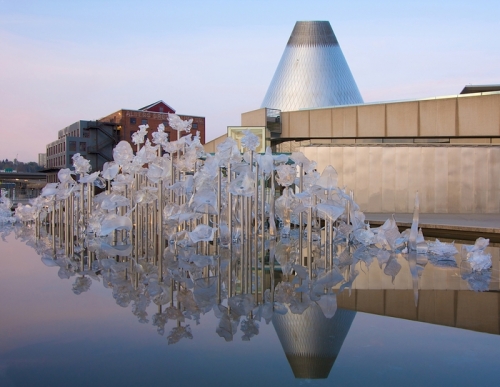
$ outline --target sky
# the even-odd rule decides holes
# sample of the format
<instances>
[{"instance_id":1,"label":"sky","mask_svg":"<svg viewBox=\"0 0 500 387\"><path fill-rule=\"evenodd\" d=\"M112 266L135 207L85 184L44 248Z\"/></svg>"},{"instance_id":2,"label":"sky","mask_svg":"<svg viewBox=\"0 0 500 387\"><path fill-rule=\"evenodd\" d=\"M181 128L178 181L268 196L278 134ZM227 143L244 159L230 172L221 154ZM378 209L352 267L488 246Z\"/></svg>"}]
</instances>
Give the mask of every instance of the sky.
<instances>
[{"instance_id":1,"label":"sky","mask_svg":"<svg viewBox=\"0 0 500 387\"><path fill-rule=\"evenodd\" d=\"M250 1L218 0L145 0L139 1L117 0L0 0L0 159L38 161L38 153L45 153L45 145L55 140L59 130L79 120L95 120L120 109L137 109L162 99L180 114L206 117L206 141L226 133L227 126L240 124L241 113L259 109L296 21L309 20L326 20L330 22L365 102L390 101L459 94L466 84L500 84L500 35L499 30L500 0L452 1L418 1L254 0Z\"/></svg>"}]
</instances>

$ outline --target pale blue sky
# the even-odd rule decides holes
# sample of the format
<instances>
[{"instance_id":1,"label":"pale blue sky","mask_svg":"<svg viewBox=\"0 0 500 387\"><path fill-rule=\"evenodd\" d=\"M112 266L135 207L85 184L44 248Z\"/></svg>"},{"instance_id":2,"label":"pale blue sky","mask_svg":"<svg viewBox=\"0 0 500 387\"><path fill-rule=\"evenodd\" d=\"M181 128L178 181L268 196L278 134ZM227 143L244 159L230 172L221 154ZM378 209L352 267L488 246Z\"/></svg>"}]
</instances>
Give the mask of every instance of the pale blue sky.
<instances>
[{"instance_id":1,"label":"pale blue sky","mask_svg":"<svg viewBox=\"0 0 500 387\"><path fill-rule=\"evenodd\" d=\"M297 20L329 20L365 102L408 99L458 94L465 84L500 83L500 0L459 1L354 1L294 0L212 1L208 0L158 1L153 0L133 1L50 1L0 0L0 133L3 139L0 143L0 159L17 157L24 162L37 160L37 154L45 151L45 145L57 138L57 131L80 119L97 119L121 108L136 109L161 99L176 109L178 113L206 116L207 141L225 133L227 125L240 125L240 113L259 108L294 25Z\"/></svg>"}]
</instances>

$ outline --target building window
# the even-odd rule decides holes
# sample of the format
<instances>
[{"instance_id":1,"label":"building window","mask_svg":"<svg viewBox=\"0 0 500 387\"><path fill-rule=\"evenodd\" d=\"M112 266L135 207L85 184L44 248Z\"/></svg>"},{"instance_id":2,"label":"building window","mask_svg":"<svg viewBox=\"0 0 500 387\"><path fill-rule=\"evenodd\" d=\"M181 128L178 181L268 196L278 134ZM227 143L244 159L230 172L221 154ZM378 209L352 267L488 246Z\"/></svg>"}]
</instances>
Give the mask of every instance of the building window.
<instances>
[{"instance_id":1,"label":"building window","mask_svg":"<svg viewBox=\"0 0 500 387\"><path fill-rule=\"evenodd\" d=\"M83 137L86 138L90 138L90 133L89 129L83 129Z\"/></svg>"},{"instance_id":2,"label":"building window","mask_svg":"<svg viewBox=\"0 0 500 387\"><path fill-rule=\"evenodd\" d=\"M146 119L142 119L141 122L142 125L147 125L148 124L148 120Z\"/></svg>"},{"instance_id":3,"label":"building window","mask_svg":"<svg viewBox=\"0 0 500 387\"><path fill-rule=\"evenodd\" d=\"M130 117L130 124L136 124L136 118L134 117Z\"/></svg>"},{"instance_id":4,"label":"building window","mask_svg":"<svg viewBox=\"0 0 500 387\"><path fill-rule=\"evenodd\" d=\"M164 108L163 107L159 107L159 112L163 113L164 112Z\"/></svg>"},{"instance_id":5,"label":"building window","mask_svg":"<svg viewBox=\"0 0 500 387\"><path fill-rule=\"evenodd\" d=\"M86 142L79 142L79 152L86 152Z\"/></svg>"},{"instance_id":6,"label":"building window","mask_svg":"<svg viewBox=\"0 0 500 387\"><path fill-rule=\"evenodd\" d=\"M76 151L76 141L69 141L69 151Z\"/></svg>"},{"instance_id":7,"label":"building window","mask_svg":"<svg viewBox=\"0 0 500 387\"><path fill-rule=\"evenodd\" d=\"M197 123L193 123L192 125L192 129L197 129L198 128L198 124Z\"/></svg>"}]
</instances>

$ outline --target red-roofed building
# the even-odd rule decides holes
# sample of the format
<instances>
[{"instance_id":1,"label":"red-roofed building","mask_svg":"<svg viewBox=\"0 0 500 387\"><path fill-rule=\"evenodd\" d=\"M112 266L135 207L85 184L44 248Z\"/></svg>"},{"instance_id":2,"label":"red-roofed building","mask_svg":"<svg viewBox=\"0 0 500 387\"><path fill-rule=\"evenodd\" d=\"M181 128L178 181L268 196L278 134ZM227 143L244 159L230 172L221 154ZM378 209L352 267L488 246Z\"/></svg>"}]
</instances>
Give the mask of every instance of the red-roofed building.
<instances>
[{"instance_id":1,"label":"red-roofed building","mask_svg":"<svg viewBox=\"0 0 500 387\"><path fill-rule=\"evenodd\" d=\"M104 163L113 160L113 149L119 141L125 140L134 145L131 140L133 133L139 130L139 125L149 124L148 139L152 140L152 134L156 131L159 124L164 123L165 131L169 133L169 140L174 141L178 139L178 132L168 125L168 113L176 113L172 107L160 100L137 110L122 109L108 115L96 121L79 121L59 131L58 139L47 145L45 155L46 159L45 172L47 176L47 182L58 182L57 172L63 168L71 168L74 154L79 153L90 161L93 171L102 170ZM193 119L191 134L195 135L199 130L201 143L205 144L205 117L178 114L180 118L184 120Z\"/></svg>"},{"instance_id":2,"label":"red-roofed building","mask_svg":"<svg viewBox=\"0 0 500 387\"><path fill-rule=\"evenodd\" d=\"M156 131L158 126L163 123L165 127L165 132L169 133L169 140L174 141L178 139L177 135L177 131L171 128L168 123L168 113L176 113L175 109L168 105L164 101L160 100L137 110L122 109L108 115L100 119L99 122L117 123L120 134L120 140L124 140L129 142L133 145L131 141L133 133L139 130L139 125L149 125L148 136L151 142L152 137L152 133ZM178 114L180 118L184 120L193 119L191 134L195 135L199 130L201 143L205 144L205 117Z\"/></svg>"}]
</instances>

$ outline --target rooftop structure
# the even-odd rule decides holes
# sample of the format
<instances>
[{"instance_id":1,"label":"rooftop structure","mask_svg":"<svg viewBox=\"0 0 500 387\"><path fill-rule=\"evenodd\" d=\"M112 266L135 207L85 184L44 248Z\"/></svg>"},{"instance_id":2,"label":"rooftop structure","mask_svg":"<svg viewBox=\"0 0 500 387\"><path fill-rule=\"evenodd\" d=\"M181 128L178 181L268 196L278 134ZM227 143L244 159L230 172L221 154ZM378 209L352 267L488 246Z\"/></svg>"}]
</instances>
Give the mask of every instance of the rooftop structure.
<instances>
[{"instance_id":1,"label":"rooftop structure","mask_svg":"<svg viewBox=\"0 0 500 387\"><path fill-rule=\"evenodd\" d=\"M491 92L500 91L500 84L490 84L488 85L468 85L464 87L460 94L465 94L480 93Z\"/></svg>"},{"instance_id":2,"label":"rooftop structure","mask_svg":"<svg viewBox=\"0 0 500 387\"><path fill-rule=\"evenodd\" d=\"M270 85L261 106L286 111L292 111L304 108L310 108L363 103L363 100L331 26L328 21L298 21L295 25Z\"/></svg>"}]
</instances>

